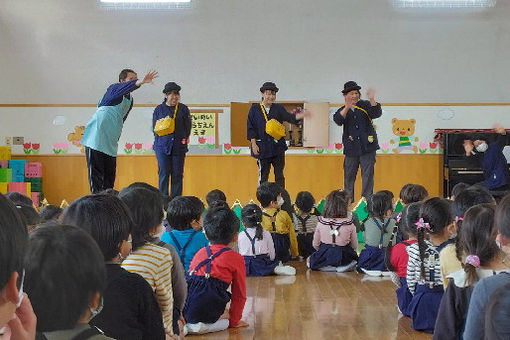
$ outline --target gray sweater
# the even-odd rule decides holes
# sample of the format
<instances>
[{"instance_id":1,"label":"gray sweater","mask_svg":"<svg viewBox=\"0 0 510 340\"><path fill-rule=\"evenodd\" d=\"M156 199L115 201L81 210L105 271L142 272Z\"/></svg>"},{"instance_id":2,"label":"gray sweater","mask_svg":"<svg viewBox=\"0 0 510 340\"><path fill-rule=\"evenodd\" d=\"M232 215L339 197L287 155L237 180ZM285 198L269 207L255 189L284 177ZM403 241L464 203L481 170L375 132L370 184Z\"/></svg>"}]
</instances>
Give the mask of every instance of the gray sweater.
<instances>
[{"instance_id":1,"label":"gray sweater","mask_svg":"<svg viewBox=\"0 0 510 340\"><path fill-rule=\"evenodd\" d=\"M476 285L471 295L466 322L463 340L476 340L484 338L484 326L485 308L488 302L490 295L496 290L502 286L510 282L510 272L505 271L493 276L482 279Z\"/></svg>"}]
</instances>

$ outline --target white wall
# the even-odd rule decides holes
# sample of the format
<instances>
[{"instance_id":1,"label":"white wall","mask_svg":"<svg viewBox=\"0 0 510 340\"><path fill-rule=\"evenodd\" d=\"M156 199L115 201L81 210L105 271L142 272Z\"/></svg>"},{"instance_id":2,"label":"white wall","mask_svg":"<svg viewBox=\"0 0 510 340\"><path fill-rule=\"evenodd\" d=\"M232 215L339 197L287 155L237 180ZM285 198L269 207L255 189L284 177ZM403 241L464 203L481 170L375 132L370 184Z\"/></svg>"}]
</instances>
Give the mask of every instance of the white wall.
<instances>
[{"instance_id":1,"label":"white wall","mask_svg":"<svg viewBox=\"0 0 510 340\"><path fill-rule=\"evenodd\" d=\"M438 128L451 129L489 129L496 122L504 124L509 128L508 112L510 108L506 106L454 106L450 107L432 106L383 106L383 117L374 120L381 148L380 153L392 153L396 145L389 144L392 139L397 145L398 139L392 132L392 119L406 120L415 119L415 132L412 139L413 145L419 147L422 142L422 153L439 153L439 148L431 150L428 146L434 137L434 129ZM68 153L80 153L80 148L72 145L67 140L68 133L73 132L75 125L85 125L94 111L92 107L69 108L61 107L56 108L48 107L0 107L0 117L9 124L0 124L0 144L4 143L5 137L23 136L26 142L40 143L40 154L52 154L54 143L68 142ZM118 154L125 154L124 147L125 143L137 143L150 144L154 141L150 128L153 108L147 107L134 107L126 122L119 143ZM197 146L191 148L190 153L222 153L222 144L230 142L230 113L228 108L219 108L225 111L218 116L218 141L221 147L217 150L202 149ZM342 142L342 128L337 126L331 119L329 130L329 140L331 144ZM454 113L452 118L444 120L438 116L438 112L446 109ZM24 154L23 147L12 145L13 154ZM66 118L61 125L53 125L55 116L62 116ZM287 153L304 153L317 151L292 149ZM246 148L241 150L241 154L248 154L250 150ZM338 108L330 108L331 116ZM404 150L403 153L413 153L413 150ZM385 143L387 143L386 152L383 151ZM414 142L414 137L418 138L418 142Z\"/></svg>"},{"instance_id":2,"label":"white wall","mask_svg":"<svg viewBox=\"0 0 510 340\"><path fill-rule=\"evenodd\" d=\"M135 103L159 103L162 98L161 90L165 82L173 80L183 85L182 102L187 103L220 103L258 99L258 87L264 81L273 79L281 89L278 99L340 102L339 91L346 80L355 79L363 86L374 85L379 88L379 99L384 102L453 102L508 101L510 89L508 60L510 41L510 1L500 0L495 8L486 10L394 10L388 0L194 0L192 8L180 11L108 11L98 5L98 0L0 0L0 66L1 72L0 103L96 103L109 83L114 82L121 67L132 67L141 74L149 68L155 68L161 73L156 85L144 87L135 93Z\"/></svg>"}]
</instances>

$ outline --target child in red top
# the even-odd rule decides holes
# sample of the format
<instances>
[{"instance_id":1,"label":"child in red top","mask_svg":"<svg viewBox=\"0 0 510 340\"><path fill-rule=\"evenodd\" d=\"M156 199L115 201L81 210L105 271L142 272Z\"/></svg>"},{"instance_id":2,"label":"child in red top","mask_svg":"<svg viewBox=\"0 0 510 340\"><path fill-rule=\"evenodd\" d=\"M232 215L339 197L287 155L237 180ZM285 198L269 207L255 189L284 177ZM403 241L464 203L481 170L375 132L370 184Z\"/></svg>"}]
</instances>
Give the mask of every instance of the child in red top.
<instances>
[{"instance_id":1,"label":"child in red top","mask_svg":"<svg viewBox=\"0 0 510 340\"><path fill-rule=\"evenodd\" d=\"M417 234L415 222L418 221L421 204L419 201L415 203L410 203L403 208L401 216L397 222L399 230L405 232L409 238L397 243L393 246L387 247L385 257L385 263L387 267L392 273L393 282L398 286L396 291L398 308L401 313L407 316L409 316L408 308L407 308L412 298L412 296L408 288L406 277L407 273L408 255L406 248L411 244L417 242ZM394 231L392 238L397 234ZM390 241L390 246L392 242Z\"/></svg>"},{"instance_id":2,"label":"child in red top","mask_svg":"<svg viewBox=\"0 0 510 340\"><path fill-rule=\"evenodd\" d=\"M188 289L188 294L184 310L184 317L187 323L185 328L188 333L204 333L222 330L228 327L243 327L249 325L241 319L242 313L246 299L246 287L245 282L246 274L244 260L242 256L228 247L230 243L235 241L240 221L224 202L219 202L209 209L204 219L203 226L206 236L210 242L210 246L203 247L195 254L189 266ZM221 319L230 300L229 319ZM231 286L231 294L226 290Z\"/></svg>"}]
</instances>

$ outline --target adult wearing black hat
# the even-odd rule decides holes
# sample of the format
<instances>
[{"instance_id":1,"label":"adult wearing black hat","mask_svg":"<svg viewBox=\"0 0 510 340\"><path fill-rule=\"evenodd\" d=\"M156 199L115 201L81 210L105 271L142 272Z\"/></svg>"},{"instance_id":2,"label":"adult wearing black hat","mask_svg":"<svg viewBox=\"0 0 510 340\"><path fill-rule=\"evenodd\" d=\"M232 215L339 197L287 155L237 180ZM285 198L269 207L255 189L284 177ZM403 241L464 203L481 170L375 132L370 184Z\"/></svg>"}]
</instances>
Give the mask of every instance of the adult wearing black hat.
<instances>
[{"instance_id":1,"label":"adult wearing black hat","mask_svg":"<svg viewBox=\"0 0 510 340\"><path fill-rule=\"evenodd\" d=\"M367 93L368 100L361 100L360 87L355 81L349 81L344 84L343 96L345 104L334 114L333 118L336 124L343 127L343 134L342 139L344 147L344 188L354 200L354 184L359 166L361 167L362 183L362 189L361 196L366 197L370 196L373 192L374 179L373 181L376 152L379 148L377 136L372 119L379 118L382 114L381 105L374 100L375 90L369 89Z\"/></svg>"},{"instance_id":2,"label":"adult wearing black hat","mask_svg":"<svg viewBox=\"0 0 510 340\"><path fill-rule=\"evenodd\" d=\"M165 97L164 102L156 107L153 114L153 125L155 140L153 146L156 156L158 164L159 190L165 195L169 194L169 179L171 175L170 198L182 195L182 187L184 164L185 156L188 150L188 142L191 129L191 119L189 110L187 106L179 102L181 87L174 82L168 82L165 86L163 90ZM159 128L163 120L165 120L165 128L159 131L156 126L157 124ZM173 129L168 124L173 120Z\"/></svg>"},{"instance_id":3,"label":"adult wearing black hat","mask_svg":"<svg viewBox=\"0 0 510 340\"><path fill-rule=\"evenodd\" d=\"M274 103L276 98L276 94L279 90L273 82L265 82L260 89L262 97L262 101L252 105L249 111L247 121L247 139L250 141L251 155L257 159L259 174L258 185L268 180L271 164L275 175L275 180L283 189L285 186L285 180L283 172L285 164L285 153L287 146L284 138L284 130L281 124L285 121L294 124L298 124L298 120L303 119L305 113L297 114L289 114L282 105Z\"/></svg>"}]
</instances>

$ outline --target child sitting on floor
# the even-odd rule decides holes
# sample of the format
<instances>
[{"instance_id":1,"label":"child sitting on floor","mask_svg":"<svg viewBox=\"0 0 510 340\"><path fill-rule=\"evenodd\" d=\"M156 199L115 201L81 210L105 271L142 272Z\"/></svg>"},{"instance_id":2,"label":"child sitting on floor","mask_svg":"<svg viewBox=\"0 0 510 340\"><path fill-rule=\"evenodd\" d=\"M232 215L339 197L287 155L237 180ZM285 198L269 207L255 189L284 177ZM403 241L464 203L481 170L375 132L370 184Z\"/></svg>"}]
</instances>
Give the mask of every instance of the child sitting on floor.
<instances>
[{"instance_id":1,"label":"child sitting on floor","mask_svg":"<svg viewBox=\"0 0 510 340\"><path fill-rule=\"evenodd\" d=\"M287 212L280 209L284 202L281 194L282 190L278 184L273 182L263 182L257 189L256 196L262 207L263 216L262 223L263 228L267 230L271 233L273 239L277 261L288 262L291 258L291 254L294 258L298 256L298 249L297 240L291 218Z\"/></svg>"},{"instance_id":2,"label":"child sitting on floor","mask_svg":"<svg viewBox=\"0 0 510 340\"><path fill-rule=\"evenodd\" d=\"M386 270L384 263L384 258L385 248L389 245L391 236L395 226L395 221L391 217L393 212L392 207L392 198L385 192L377 192L368 198L367 202L367 206L369 213L369 217L364 223L362 227L365 247L360 253L357 268L358 272L363 272L369 275L377 276L384 275L391 275Z\"/></svg>"},{"instance_id":3,"label":"child sitting on floor","mask_svg":"<svg viewBox=\"0 0 510 340\"><path fill-rule=\"evenodd\" d=\"M242 222L246 229L239 233L238 239L239 253L243 256L245 264L247 276L264 276L273 274L282 275L295 275L296 271L294 267L281 265L275 259L275 251L273 241L270 233L262 228L262 210L255 204L248 204L241 210Z\"/></svg>"},{"instance_id":4,"label":"child sitting on floor","mask_svg":"<svg viewBox=\"0 0 510 340\"><path fill-rule=\"evenodd\" d=\"M407 204L403 209L398 222L398 226L409 238L386 248L385 264L386 264L388 270L392 272L392 278L398 288L396 289L397 305L399 312L406 316L410 316L407 308L412 298L411 294L409 291L406 278L408 259L407 247L412 244L417 242L417 231L415 223L419 218L421 203L419 202ZM392 236L390 243L396 235L396 232Z\"/></svg>"},{"instance_id":5,"label":"child sitting on floor","mask_svg":"<svg viewBox=\"0 0 510 340\"><path fill-rule=\"evenodd\" d=\"M243 327L249 325L241 319L242 313L246 299L246 288L245 281L246 273L243 257L227 246L235 241L239 224L239 220L224 202L219 202L208 210L204 220L204 230L210 244L200 249L195 255L191 262L188 280L188 293L184 311L184 317L186 321L185 332L190 333L204 333L223 330L229 327ZM227 319L221 318L229 301L231 301ZM231 293L227 291L230 285Z\"/></svg>"},{"instance_id":6,"label":"child sitting on floor","mask_svg":"<svg viewBox=\"0 0 510 340\"><path fill-rule=\"evenodd\" d=\"M453 215L450 201L437 197L424 201L420 209L420 217L417 223L417 242L407 247L409 257L406 277L409 290L413 296L408 308L409 313L412 320L411 327L416 330L421 330L429 333L433 333L440 302L443 295L443 283L440 272L439 252L447 245L451 243L448 227L453 224Z\"/></svg>"},{"instance_id":7,"label":"child sitting on floor","mask_svg":"<svg viewBox=\"0 0 510 340\"><path fill-rule=\"evenodd\" d=\"M306 258L310 256L315 250L312 245L313 235L318 222L317 216L313 214L315 200L311 193L307 191L302 191L297 194L295 204L298 210L298 211L292 214L294 227L297 234L297 238L299 253L300 257Z\"/></svg>"},{"instance_id":8,"label":"child sitting on floor","mask_svg":"<svg viewBox=\"0 0 510 340\"><path fill-rule=\"evenodd\" d=\"M198 250L204 246L208 245L208 241L202 231L202 215L204 207L203 203L197 197L191 196L178 196L169 203L167 211L167 220L172 230L163 233L161 240L173 246L177 251L186 272L188 272L190 261Z\"/></svg>"},{"instance_id":9,"label":"child sitting on floor","mask_svg":"<svg viewBox=\"0 0 510 340\"><path fill-rule=\"evenodd\" d=\"M350 199L347 193L342 190L335 190L328 194L324 205L323 216L319 218L313 239L313 247L318 250L312 254L307 260L307 264L310 269L314 270L343 272L354 269L357 262L358 257L355 250L358 242L357 239L356 228L353 222L352 216L348 209L350 205Z\"/></svg>"}]
</instances>

